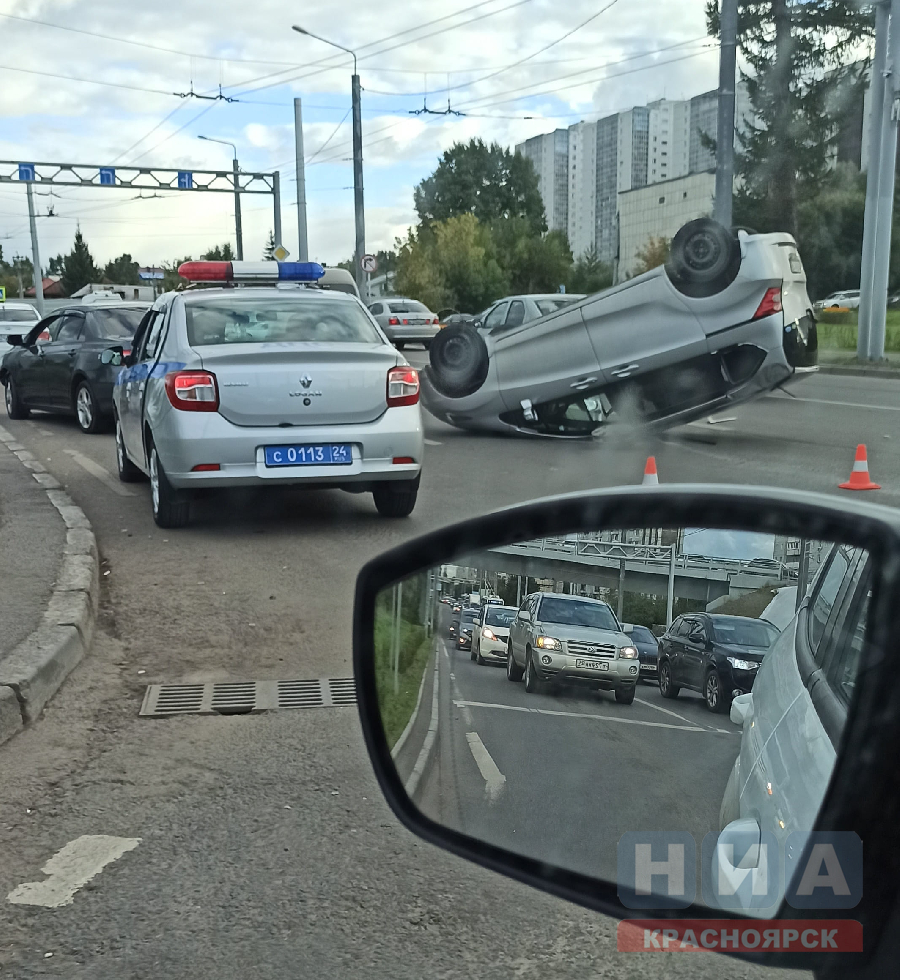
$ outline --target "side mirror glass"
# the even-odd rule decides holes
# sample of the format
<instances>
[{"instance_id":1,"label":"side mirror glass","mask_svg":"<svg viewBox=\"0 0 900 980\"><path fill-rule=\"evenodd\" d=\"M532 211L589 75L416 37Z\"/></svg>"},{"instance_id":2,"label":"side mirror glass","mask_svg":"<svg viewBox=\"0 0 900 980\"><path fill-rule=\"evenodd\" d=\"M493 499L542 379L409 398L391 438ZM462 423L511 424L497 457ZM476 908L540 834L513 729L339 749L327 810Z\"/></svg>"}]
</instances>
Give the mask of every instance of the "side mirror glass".
<instances>
[{"instance_id":1,"label":"side mirror glass","mask_svg":"<svg viewBox=\"0 0 900 980\"><path fill-rule=\"evenodd\" d=\"M106 365L117 366L122 365L124 357L124 349L121 347L113 347L102 351L100 355L100 362Z\"/></svg>"},{"instance_id":2,"label":"side mirror glass","mask_svg":"<svg viewBox=\"0 0 900 980\"><path fill-rule=\"evenodd\" d=\"M889 645L900 586L900 526L875 516L875 510L813 495L698 491L682 488L599 492L514 508L431 534L370 563L359 576L354 628L356 681L366 743L388 801L407 826L434 843L514 877L620 917L652 917L654 908L689 917L726 909L748 917L776 917L803 865L798 858L819 822L841 827L829 807L858 806L850 787L873 758L844 758L839 747L860 741L857 723L882 745L876 722L853 705L857 697L879 697L875 666L890 674ZM442 592L487 582L509 610L511 629L497 626L473 653L448 638L452 615L439 601ZM650 685L640 677L651 655L631 644L637 624L656 632L692 611L709 616L708 653L675 657L663 648ZM788 572L772 557L795 553L800 541L800 609L782 632L765 620L765 608ZM746 874L740 851L750 821L767 849L768 876ZM670 875L640 872L643 858L664 864L676 850L684 862L677 890ZM517 604L531 592L542 592L539 625ZM720 833L730 826L730 837L717 848ZM560 539L579 544L563 551Z\"/></svg>"}]
</instances>

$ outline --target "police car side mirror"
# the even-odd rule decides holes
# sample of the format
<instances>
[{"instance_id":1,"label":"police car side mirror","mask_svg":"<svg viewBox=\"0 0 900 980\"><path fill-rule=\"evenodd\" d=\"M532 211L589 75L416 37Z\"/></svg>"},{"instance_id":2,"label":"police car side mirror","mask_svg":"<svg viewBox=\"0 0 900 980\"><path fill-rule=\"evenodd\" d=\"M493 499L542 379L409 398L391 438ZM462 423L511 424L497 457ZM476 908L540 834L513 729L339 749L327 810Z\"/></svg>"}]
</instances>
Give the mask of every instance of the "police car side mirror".
<instances>
[{"instance_id":1,"label":"police car side mirror","mask_svg":"<svg viewBox=\"0 0 900 980\"><path fill-rule=\"evenodd\" d=\"M768 965L833 972L836 978L888 975L900 954L900 878L892 872L900 863L900 794L895 758L900 738L900 683L894 650L900 631L900 511L822 495L761 489L677 486L595 491L534 502L429 533L368 562L358 577L354 613L354 672L364 739L381 788L398 820L418 836L467 860L618 919L618 950L721 950ZM482 642L477 665L450 637L451 613L438 600L461 582L489 585L511 607L531 590L541 591L541 624L516 646ZM657 623L670 625L684 599L709 616L718 642L716 658L660 659L657 688L639 683L641 663L634 648L615 641L619 614L638 604ZM786 583L796 561L802 598L794 619L774 641L763 610L747 616L747 591L766 595ZM487 662L505 664L506 680L491 672ZM559 550L561 536L585 546Z\"/></svg>"}]
</instances>

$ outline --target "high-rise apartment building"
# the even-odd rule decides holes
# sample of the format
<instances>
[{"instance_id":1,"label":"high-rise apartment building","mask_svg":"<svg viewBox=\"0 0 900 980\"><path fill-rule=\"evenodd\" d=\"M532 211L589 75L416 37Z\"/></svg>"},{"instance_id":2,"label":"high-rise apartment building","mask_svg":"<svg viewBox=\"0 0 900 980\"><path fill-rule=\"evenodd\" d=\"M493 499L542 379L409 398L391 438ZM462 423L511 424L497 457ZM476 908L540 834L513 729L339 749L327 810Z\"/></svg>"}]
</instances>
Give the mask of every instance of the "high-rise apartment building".
<instances>
[{"instance_id":1,"label":"high-rise apartment building","mask_svg":"<svg viewBox=\"0 0 900 980\"><path fill-rule=\"evenodd\" d=\"M558 129L552 133L534 137L516 146L515 151L531 160L537 173L541 197L544 205L546 221L549 230L559 230L568 233L569 172L569 132L565 129Z\"/></svg>"},{"instance_id":2,"label":"high-rise apartment building","mask_svg":"<svg viewBox=\"0 0 900 980\"><path fill-rule=\"evenodd\" d=\"M596 180L597 122L581 122L568 127L569 145L568 241L573 255L579 257L594 249L596 238Z\"/></svg>"}]
</instances>

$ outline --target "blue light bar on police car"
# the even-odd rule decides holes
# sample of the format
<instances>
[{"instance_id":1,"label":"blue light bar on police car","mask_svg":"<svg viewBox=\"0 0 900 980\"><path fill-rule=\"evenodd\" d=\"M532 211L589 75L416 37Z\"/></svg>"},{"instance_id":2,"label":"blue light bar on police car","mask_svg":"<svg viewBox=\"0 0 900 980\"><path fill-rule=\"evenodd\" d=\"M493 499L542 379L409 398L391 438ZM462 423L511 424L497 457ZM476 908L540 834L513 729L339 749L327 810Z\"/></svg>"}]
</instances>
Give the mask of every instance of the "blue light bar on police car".
<instances>
[{"instance_id":1,"label":"blue light bar on police car","mask_svg":"<svg viewBox=\"0 0 900 980\"><path fill-rule=\"evenodd\" d=\"M226 282L316 282L324 276L324 267L316 262L237 261L233 262L221 261L189 261L181 264L178 269L179 276L196 283Z\"/></svg>"}]
</instances>

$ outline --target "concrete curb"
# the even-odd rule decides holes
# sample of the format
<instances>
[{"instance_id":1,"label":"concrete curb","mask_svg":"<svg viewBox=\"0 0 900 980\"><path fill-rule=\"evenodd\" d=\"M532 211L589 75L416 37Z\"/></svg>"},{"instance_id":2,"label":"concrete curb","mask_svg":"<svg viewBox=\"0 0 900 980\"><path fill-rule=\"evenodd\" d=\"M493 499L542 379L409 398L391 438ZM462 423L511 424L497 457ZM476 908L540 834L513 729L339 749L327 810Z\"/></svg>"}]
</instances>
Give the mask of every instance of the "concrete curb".
<instances>
[{"instance_id":1,"label":"concrete curb","mask_svg":"<svg viewBox=\"0 0 900 980\"><path fill-rule=\"evenodd\" d=\"M820 364L818 373L830 375L877 377L889 379L900 379L900 368L887 368L834 364Z\"/></svg>"},{"instance_id":2,"label":"concrete curb","mask_svg":"<svg viewBox=\"0 0 900 980\"><path fill-rule=\"evenodd\" d=\"M99 562L95 536L86 515L71 499L51 474L4 428L0 427L0 440L31 472L34 479L44 489L66 526L66 541L49 603L40 626L0 662L0 745L36 719L71 671L89 651L94 635L99 593Z\"/></svg>"},{"instance_id":3,"label":"concrete curb","mask_svg":"<svg viewBox=\"0 0 900 980\"><path fill-rule=\"evenodd\" d=\"M436 652L434 670L430 720L428 729L414 767L403 787L413 801L421 781L432 761L438 735L439 701L440 652L436 647Z\"/></svg>"}]
</instances>

